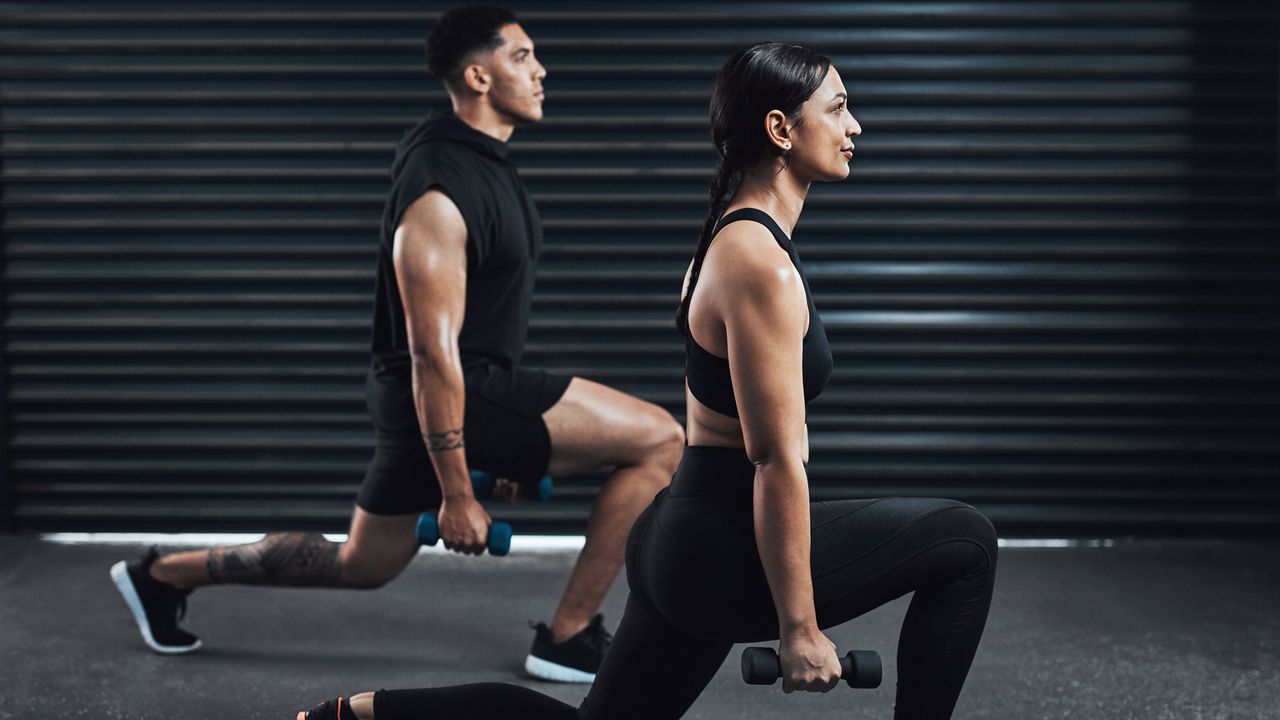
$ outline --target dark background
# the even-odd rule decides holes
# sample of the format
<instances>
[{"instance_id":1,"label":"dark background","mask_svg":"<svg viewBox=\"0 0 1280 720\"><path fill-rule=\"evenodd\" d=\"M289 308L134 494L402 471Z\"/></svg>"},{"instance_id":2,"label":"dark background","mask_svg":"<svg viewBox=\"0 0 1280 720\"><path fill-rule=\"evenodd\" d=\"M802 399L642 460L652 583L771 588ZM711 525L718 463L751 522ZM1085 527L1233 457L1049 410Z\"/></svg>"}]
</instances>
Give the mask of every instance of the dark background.
<instances>
[{"instance_id":1,"label":"dark background","mask_svg":"<svg viewBox=\"0 0 1280 720\"><path fill-rule=\"evenodd\" d=\"M773 39L808 44L834 58L864 129L848 182L814 188L795 234L836 353L837 373L810 419L814 498L895 494L955 496L986 511L1005 535L1275 534L1280 526L1280 213L1277 202L1278 15L1272 2L1025 2L637 3L513 2L549 71L545 122L516 132L512 152L544 216L547 240L526 357L529 364L590 377L662 404L682 419L682 345L671 324L681 277L701 225L713 160L705 114L713 73L740 44ZM0 3L0 201L3 207L3 469L0 475L0 526L18 530L343 530L372 445L363 396L377 229L393 142L428 110L448 102L421 59L424 30L449 2L58 2ZM560 478L552 502L498 510L521 531L582 531L596 478Z\"/></svg>"}]
</instances>

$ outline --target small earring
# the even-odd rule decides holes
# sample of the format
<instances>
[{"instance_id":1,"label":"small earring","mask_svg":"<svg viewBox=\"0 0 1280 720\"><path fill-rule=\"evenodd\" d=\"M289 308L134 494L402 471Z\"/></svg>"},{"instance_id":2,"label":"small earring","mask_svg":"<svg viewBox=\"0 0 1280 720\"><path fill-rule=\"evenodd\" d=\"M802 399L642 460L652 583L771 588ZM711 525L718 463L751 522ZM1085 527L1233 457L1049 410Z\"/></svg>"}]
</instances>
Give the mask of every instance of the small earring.
<instances>
[{"instance_id":1,"label":"small earring","mask_svg":"<svg viewBox=\"0 0 1280 720\"><path fill-rule=\"evenodd\" d=\"M789 143L785 143L783 147L784 150L790 150L791 148L791 144Z\"/></svg>"}]
</instances>

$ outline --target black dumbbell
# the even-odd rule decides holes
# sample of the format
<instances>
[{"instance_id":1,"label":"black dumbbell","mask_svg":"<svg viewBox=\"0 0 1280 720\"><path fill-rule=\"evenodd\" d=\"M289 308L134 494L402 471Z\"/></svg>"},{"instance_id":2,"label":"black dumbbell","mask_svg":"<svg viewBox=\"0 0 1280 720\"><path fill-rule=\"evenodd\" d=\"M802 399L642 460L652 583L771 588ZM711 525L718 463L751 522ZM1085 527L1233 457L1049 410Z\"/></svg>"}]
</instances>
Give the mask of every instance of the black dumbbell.
<instances>
[{"instance_id":1,"label":"black dumbbell","mask_svg":"<svg viewBox=\"0 0 1280 720\"><path fill-rule=\"evenodd\" d=\"M841 666L841 676L852 688L878 688L882 681L882 665L880 657L876 651L850 651L844 656L839 658ZM773 685L781 676L780 660L775 650L767 647L749 647L743 651L741 665L743 678L746 683L756 685Z\"/></svg>"}]
</instances>

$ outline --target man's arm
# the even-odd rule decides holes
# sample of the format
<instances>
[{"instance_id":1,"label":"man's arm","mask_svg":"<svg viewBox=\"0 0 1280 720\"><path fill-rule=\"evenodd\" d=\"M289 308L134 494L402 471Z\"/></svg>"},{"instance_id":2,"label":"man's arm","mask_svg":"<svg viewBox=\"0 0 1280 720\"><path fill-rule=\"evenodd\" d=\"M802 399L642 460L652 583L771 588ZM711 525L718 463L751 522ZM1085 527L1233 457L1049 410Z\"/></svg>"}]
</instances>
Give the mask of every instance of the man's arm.
<instances>
[{"instance_id":1,"label":"man's arm","mask_svg":"<svg viewBox=\"0 0 1280 720\"><path fill-rule=\"evenodd\" d=\"M446 194L432 189L408 207L395 231L393 259L405 317L412 361L413 396L420 429L442 489L443 500L439 512L440 534L447 548L478 555L485 547L490 518L474 498L465 457L464 417L465 387L458 342L465 311L467 259L466 253L467 229L459 209Z\"/></svg>"}]
</instances>

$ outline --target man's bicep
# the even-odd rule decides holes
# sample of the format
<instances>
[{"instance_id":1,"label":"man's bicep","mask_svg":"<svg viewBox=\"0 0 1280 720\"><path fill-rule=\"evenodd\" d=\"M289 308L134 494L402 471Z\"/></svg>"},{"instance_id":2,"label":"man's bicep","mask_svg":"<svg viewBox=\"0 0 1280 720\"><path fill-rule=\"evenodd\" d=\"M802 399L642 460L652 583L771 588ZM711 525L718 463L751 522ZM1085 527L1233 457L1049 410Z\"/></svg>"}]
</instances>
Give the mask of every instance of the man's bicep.
<instances>
[{"instance_id":1,"label":"man's bicep","mask_svg":"<svg viewBox=\"0 0 1280 720\"><path fill-rule=\"evenodd\" d=\"M466 251L467 229L461 211L446 194L438 190L430 190L407 208L394 235L393 259L412 348L427 344L457 341L465 308L467 257Z\"/></svg>"}]
</instances>

